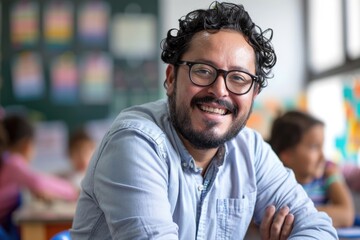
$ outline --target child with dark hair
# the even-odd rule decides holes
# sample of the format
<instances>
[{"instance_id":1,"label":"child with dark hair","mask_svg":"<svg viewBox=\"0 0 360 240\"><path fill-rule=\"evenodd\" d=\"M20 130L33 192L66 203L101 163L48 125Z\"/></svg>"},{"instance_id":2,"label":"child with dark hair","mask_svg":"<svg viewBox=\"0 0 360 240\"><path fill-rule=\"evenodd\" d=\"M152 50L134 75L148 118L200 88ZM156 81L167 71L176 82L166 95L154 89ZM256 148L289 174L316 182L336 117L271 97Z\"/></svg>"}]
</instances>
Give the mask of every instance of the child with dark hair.
<instances>
[{"instance_id":1,"label":"child with dark hair","mask_svg":"<svg viewBox=\"0 0 360 240\"><path fill-rule=\"evenodd\" d=\"M88 165L96 146L94 139L89 135L85 128L79 128L70 134L68 145L68 154L70 162L72 169L72 171L68 177L76 186L80 188L80 183L85 174Z\"/></svg>"},{"instance_id":2,"label":"child with dark hair","mask_svg":"<svg viewBox=\"0 0 360 240\"><path fill-rule=\"evenodd\" d=\"M347 227L352 225L354 220L354 208L350 192L346 184L343 180L340 170L336 164L325 160L323 152L324 132L324 123L318 119L305 112L291 110L275 119L272 126L269 142L273 149L278 155L286 167L291 168L294 172L296 179L303 187L313 201L319 211L324 211L332 218L334 227Z\"/></svg>"},{"instance_id":3,"label":"child with dark hair","mask_svg":"<svg viewBox=\"0 0 360 240\"><path fill-rule=\"evenodd\" d=\"M24 189L28 190L35 196L47 201L58 200L75 201L78 196L78 190L69 182L54 176L47 175L37 172L30 168L29 164L33 157L35 152L35 147L34 140L35 132L33 127L26 117L19 115L5 115L5 118L0 122L3 128L0 132L0 160L1 164L0 171L0 223L2 227L6 231L13 229L12 216L13 212L21 206L21 194ZM8 239L18 239L14 237Z\"/></svg>"}]
</instances>

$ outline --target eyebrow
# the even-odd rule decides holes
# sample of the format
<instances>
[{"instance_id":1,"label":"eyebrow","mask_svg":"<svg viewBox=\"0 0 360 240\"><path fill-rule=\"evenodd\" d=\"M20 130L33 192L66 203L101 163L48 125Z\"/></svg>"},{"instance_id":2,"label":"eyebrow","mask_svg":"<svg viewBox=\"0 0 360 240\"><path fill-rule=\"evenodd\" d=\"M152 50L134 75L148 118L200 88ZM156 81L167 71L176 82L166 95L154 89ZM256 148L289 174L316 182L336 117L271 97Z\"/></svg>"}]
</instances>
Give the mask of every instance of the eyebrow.
<instances>
[{"instance_id":1,"label":"eyebrow","mask_svg":"<svg viewBox=\"0 0 360 240\"><path fill-rule=\"evenodd\" d=\"M197 62L201 63L208 64L218 69L222 69L223 68L219 68L213 61L202 59L194 59L196 60L191 60L191 62ZM223 69L223 70L230 71L235 70L244 71L250 73L250 70L246 68L239 66L229 66L231 67L227 69Z\"/></svg>"}]
</instances>

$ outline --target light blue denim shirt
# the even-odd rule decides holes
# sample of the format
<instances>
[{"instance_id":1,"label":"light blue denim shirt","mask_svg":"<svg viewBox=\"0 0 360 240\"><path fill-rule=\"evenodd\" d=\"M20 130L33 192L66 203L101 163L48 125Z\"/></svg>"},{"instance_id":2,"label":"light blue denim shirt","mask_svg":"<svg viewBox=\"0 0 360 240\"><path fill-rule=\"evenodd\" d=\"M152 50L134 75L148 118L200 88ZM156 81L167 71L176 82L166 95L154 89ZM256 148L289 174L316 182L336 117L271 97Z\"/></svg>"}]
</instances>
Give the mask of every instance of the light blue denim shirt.
<instances>
[{"instance_id":1,"label":"light blue denim shirt","mask_svg":"<svg viewBox=\"0 0 360 240\"><path fill-rule=\"evenodd\" d=\"M86 175L82 183L82 190L71 231L72 240L135 239L161 239L204 240L243 239L252 218L259 224L265 212L265 208L274 203L277 209L287 205L296 218L290 239L337 239L336 231L332 226L331 220L326 214L317 212L301 186L297 184L292 172L285 168L269 146L257 132L245 127L237 137L225 144L214 158L203 177L192 156L188 153L170 122L166 100L159 101L126 109L117 117L93 156Z\"/></svg>"}]
</instances>

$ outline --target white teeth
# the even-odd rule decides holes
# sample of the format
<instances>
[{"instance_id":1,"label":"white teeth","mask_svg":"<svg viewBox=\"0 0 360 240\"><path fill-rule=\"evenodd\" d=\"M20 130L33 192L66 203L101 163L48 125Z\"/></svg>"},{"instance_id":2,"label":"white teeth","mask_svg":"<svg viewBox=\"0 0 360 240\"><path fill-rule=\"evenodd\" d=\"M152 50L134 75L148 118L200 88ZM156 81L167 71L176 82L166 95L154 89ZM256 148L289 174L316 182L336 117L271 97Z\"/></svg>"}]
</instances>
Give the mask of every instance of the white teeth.
<instances>
[{"instance_id":1,"label":"white teeth","mask_svg":"<svg viewBox=\"0 0 360 240\"><path fill-rule=\"evenodd\" d=\"M200 106L201 109L208 112L213 113L224 115L226 112L226 110L225 109L215 108L207 106L202 106L204 105Z\"/></svg>"}]
</instances>

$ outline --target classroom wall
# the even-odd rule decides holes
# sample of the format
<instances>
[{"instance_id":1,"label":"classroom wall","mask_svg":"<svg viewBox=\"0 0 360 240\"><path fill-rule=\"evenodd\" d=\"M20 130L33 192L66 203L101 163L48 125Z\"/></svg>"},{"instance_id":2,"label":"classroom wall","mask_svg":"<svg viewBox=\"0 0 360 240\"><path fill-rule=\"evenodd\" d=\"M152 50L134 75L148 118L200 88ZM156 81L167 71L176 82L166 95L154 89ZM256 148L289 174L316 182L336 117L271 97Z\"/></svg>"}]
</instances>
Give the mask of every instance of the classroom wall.
<instances>
[{"instance_id":1,"label":"classroom wall","mask_svg":"<svg viewBox=\"0 0 360 240\"><path fill-rule=\"evenodd\" d=\"M4 32L1 36L1 50L0 105L6 107L7 111L15 106L24 106L31 112L35 112L38 119L49 121L63 120L69 128L74 129L88 120L101 119L115 115L122 109L128 106L158 99L159 95L158 78L158 65L159 59L155 49L159 49L158 28L158 0L115 0L93 1L84 0L74 1L65 0L57 1L38 0L30 1L8 1L3 1L2 10L0 14L0 25ZM89 36L89 29L93 32Z\"/></svg>"},{"instance_id":2,"label":"classroom wall","mask_svg":"<svg viewBox=\"0 0 360 240\"><path fill-rule=\"evenodd\" d=\"M273 70L274 78L269 80L269 85L258 97L257 102L265 102L269 99L275 99L280 102L292 100L300 94L304 85L304 72L305 67L304 60L304 46L302 19L302 0L295 0L291 1L283 0L274 0L270 1L262 0L245 0L241 1L252 17L255 22L262 28L272 28L274 31L273 43L278 57L277 63ZM159 0L158 5L159 21L158 40L163 39L166 35L167 30L178 26L178 19L185 14L196 8L207 8L213 0L205 0L199 1L185 0L181 1L173 0ZM160 95L165 96L162 84L165 74L165 64L161 63L160 56L161 51L159 42L157 45L156 43L159 66L158 87L161 91ZM109 108L112 115L117 114L117 109L122 109L116 104L123 100L121 92L112 95L113 101L112 106L101 107L99 111ZM82 114L76 117L90 116L98 111L89 110L86 114ZM58 108L51 108L57 111L54 112L65 112Z\"/></svg>"}]
</instances>

